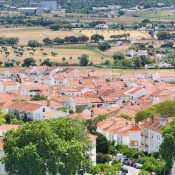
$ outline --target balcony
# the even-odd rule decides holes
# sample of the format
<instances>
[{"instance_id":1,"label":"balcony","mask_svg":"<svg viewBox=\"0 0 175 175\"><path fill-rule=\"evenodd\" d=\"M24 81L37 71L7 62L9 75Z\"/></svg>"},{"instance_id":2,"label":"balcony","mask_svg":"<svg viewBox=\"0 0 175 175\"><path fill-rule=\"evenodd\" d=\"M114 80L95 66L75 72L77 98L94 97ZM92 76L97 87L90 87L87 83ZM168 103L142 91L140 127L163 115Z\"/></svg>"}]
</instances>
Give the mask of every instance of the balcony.
<instances>
[{"instance_id":1,"label":"balcony","mask_svg":"<svg viewBox=\"0 0 175 175\"><path fill-rule=\"evenodd\" d=\"M148 135L145 135L146 138L148 138Z\"/></svg>"},{"instance_id":2,"label":"balcony","mask_svg":"<svg viewBox=\"0 0 175 175\"><path fill-rule=\"evenodd\" d=\"M146 147L148 148L148 145L146 143L145 146Z\"/></svg>"},{"instance_id":3,"label":"balcony","mask_svg":"<svg viewBox=\"0 0 175 175\"><path fill-rule=\"evenodd\" d=\"M141 136L144 136L144 133L141 133Z\"/></svg>"},{"instance_id":4,"label":"balcony","mask_svg":"<svg viewBox=\"0 0 175 175\"><path fill-rule=\"evenodd\" d=\"M144 143L141 143L141 145L144 145Z\"/></svg>"}]
</instances>

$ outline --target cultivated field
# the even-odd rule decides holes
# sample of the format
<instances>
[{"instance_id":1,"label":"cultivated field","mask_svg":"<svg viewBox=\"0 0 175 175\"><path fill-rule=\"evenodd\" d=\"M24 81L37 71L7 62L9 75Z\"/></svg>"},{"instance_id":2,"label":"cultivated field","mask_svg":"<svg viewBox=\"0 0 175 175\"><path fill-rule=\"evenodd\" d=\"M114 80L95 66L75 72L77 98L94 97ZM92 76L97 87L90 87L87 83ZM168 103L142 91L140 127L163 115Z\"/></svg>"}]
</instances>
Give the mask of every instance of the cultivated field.
<instances>
[{"instance_id":1,"label":"cultivated field","mask_svg":"<svg viewBox=\"0 0 175 175\"><path fill-rule=\"evenodd\" d=\"M64 38L66 36L70 36L75 35L73 36L78 36L78 34L72 31L52 31L49 29L42 28L38 29L22 28L18 28L12 29L14 28L8 29L3 29L5 28L1 29L0 30L0 36L5 37L19 37L19 45L27 45L28 41L31 40L37 40L38 42L42 42L43 39L47 37L53 39L57 37Z\"/></svg>"},{"instance_id":2,"label":"cultivated field","mask_svg":"<svg viewBox=\"0 0 175 175\"><path fill-rule=\"evenodd\" d=\"M53 48L48 47L44 47L44 51L40 51L38 47L38 49L36 48L34 55L30 55L30 51L31 53L32 51L25 50L24 54L22 57L18 56L18 58L11 47L7 47L9 52L11 53L9 55L6 59L4 52L1 54L0 55L0 60L4 62L5 61L13 59L22 63L25 58L32 57L35 59L37 64L40 64L40 58L43 62L44 59L49 58L50 58L51 61L58 62L63 62L62 59L62 57L64 57L66 58L65 62L67 61L70 63L79 63L78 57L79 57L83 54L88 54L89 56L89 60L96 64L100 63L102 60L101 61L101 56L99 53L86 49L76 49L68 48L70 49L62 48L57 48L51 47ZM51 53L53 51L57 53L57 56L52 56ZM47 56L43 56L43 52L47 53L48 55ZM69 57L70 57L74 58L70 61ZM26 49L25 47L24 49Z\"/></svg>"},{"instance_id":3,"label":"cultivated field","mask_svg":"<svg viewBox=\"0 0 175 175\"><path fill-rule=\"evenodd\" d=\"M127 31L119 30L99 30L91 29L93 30L89 29L90 30L86 29L75 29L74 31L79 34L83 34L89 37L90 37L94 34L99 34L104 36L105 40L110 40L110 36L113 35L117 35L127 33L131 34L130 35L130 37L142 38L142 37L146 38L150 38L150 36L147 31L141 31L125 30Z\"/></svg>"}]
</instances>

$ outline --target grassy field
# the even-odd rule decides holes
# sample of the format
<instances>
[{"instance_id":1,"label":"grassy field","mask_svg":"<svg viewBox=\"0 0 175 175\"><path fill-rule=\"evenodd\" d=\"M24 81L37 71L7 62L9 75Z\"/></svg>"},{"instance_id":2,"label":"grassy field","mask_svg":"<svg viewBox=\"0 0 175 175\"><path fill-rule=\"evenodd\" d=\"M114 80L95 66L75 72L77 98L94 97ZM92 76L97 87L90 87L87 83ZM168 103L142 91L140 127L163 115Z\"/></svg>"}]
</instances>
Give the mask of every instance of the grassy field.
<instances>
[{"instance_id":1,"label":"grassy field","mask_svg":"<svg viewBox=\"0 0 175 175\"><path fill-rule=\"evenodd\" d=\"M131 16L136 15L139 17L135 17L136 19L139 18L139 19L142 18L147 18L154 21L159 21L160 18L160 21L170 21L174 20L175 16L175 14L171 13L172 10L141 10L143 11L131 12L126 13L127 18L128 17L133 17Z\"/></svg>"},{"instance_id":2,"label":"grassy field","mask_svg":"<svg viewBox=\"0 0 175 175\"><path fill-rule=\"evenodd\" d=\"M52 39L56 38L57 37L64 38L66 36L71 36L73 35L76 36L80 35L78 34L73 31L52 31L48 29L42 28L44 29L37 29L33 30L29 28L16 28L6 29L2 28L4 29L0 29L0 36L5 37L19 37L19 45L27 45L28 41L31 40L36 40L40 42L45 38L48 37Z\"/></svg>"},{"instance_id":3,"label":"grassy field","mask_svg":"<svg viewBox=\"0 0 175 175\"><path fill-rule=\"evenodd\" d=\"M35 55L30 55L30 51L25 50L24 54L22 57L18 56L18 58L14 53L11 47L8 47L8 51L11 53L9 55L6 59L4 52L1 55L0 53L1 59L2 62L7 61L8 59L12 60L13 59L22 63L25 58L32 57L35 59L37 64L40 64L40 58L43 62L44 59L49 58L50 58L51 61L58 62L62 62L62 57L64 57L66 58L65 62L67 61L70 63L79 63L78 57L79 57L83 54L88 54L89 56L89 60L96 64L100 63L102 61L101 58L102 55L99 53L92 50L90 50L82 46L79 46L80 49L77 50L75 45L74 48L70 47L69 49L68 44L67 48L55 47L44 47L44 51L42 52L38 49L37 48L34 54ZM53 51L57 53L57 56L52 56L51 53ZM43 52L47 53L48 55L47 56L43 56ZM71 60L68 58L72 57L73 59ZM78 48L78 44L77 47ZM25 47L24 49L26 49Z\"/></svg>"},{"instance_id":4,"label":"grassy field","mask_svg":"<svg viewBox=\"0 0 175 175\"><path fill-rule=\"evenodd\" d=\"M80 33L85 35L89 37L91 37L91 35L95 34L99 34L104 36L105 40L110 40L110 36L113 35L124 34L125 32L130 34L130 37L134 37L141 38L143 37L147 38L151 38L150 37L147 31L141 31L125 30L127 31L119 30L102 30L88 29L90 30L86 29L77 29L73 30L78 34L80 34Z\"/></svg>"}]
</instances>

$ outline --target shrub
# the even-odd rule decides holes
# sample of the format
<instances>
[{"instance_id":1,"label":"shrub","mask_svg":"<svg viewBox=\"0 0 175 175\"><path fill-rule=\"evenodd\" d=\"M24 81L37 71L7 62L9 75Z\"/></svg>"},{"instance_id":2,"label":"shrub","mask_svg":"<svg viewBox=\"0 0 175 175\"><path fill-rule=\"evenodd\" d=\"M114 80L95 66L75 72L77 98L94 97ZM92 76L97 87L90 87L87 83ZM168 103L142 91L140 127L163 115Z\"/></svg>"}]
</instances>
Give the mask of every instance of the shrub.
<instances>
[{"instance_id":1,"label":"shrub","mask_svg":"<svg viewBox=\"0 0 175 175\"><path fill-rule=\"evenodd\" d=\"M110 156L106 154L101 153L97 153L96 157L97 163L104 163L108 162L112 160Z\"/></svg>"}]
</instances>

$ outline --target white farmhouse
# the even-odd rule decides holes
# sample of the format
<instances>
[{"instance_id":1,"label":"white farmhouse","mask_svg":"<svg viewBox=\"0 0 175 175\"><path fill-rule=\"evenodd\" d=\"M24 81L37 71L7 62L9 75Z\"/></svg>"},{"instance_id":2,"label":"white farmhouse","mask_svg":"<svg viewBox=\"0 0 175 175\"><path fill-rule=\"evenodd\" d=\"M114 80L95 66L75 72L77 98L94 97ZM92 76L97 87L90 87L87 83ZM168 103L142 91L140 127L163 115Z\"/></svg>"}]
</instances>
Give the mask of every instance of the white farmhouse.
<instances>
[{"instance_id":1,"label":"white farmhouse","mask_svg":"<svg viewBox=\"0 0 175 175\"><path fill-rule=\"evenodd\" d=\"M108 29L110 27L106 24L99 24L95 26L95 29Z\"/></svg>"}]
</instances>

